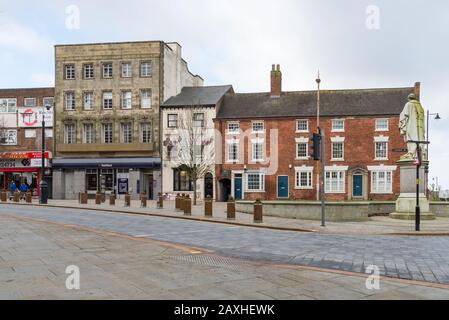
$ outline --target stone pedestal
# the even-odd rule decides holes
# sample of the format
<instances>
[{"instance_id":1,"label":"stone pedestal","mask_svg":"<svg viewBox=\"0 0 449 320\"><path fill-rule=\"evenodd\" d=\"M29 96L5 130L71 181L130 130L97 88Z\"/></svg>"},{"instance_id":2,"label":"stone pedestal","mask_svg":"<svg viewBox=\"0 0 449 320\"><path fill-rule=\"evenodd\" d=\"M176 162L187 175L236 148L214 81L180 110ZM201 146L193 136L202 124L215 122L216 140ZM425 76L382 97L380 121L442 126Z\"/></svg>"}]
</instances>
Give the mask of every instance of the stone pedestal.
<instances>
[{"instance_id":1,"label":"stone pedestal","mask_svg":"<svg viewBox=\"0 0 449 320\"><path fill-rule=\"evenodd\" d=\"M390 217L394 219L411 220L415 220L416 196L416 166L413 160L401 160L397 162L400 172L400 195L396 202L396 207L395 212L390 214ZM427 163L423 163L419 171L420 180L419 199L421 220L435 220L435 215L430 212L430 204L425 195L425 175L424 168Z\"/></svg>"}]
</instances>

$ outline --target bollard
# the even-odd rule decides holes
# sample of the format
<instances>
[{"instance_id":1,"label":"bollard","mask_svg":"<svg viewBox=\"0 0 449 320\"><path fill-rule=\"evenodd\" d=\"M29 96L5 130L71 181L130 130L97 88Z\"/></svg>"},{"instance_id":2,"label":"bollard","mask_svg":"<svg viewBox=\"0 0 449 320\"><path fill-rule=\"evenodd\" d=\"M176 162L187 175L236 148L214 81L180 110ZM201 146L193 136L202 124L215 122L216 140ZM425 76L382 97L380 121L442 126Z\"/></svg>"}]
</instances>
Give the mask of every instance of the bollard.
<instances>
[{"instance_id":1,"label":"bollard","mask_svg":"<svg viewBox=\"0 0 449 320\"><path fill-rule=\"evenodd\" d=\"M262 223L263 221L263 205L259 198L258 198L254 204L254 223Z\"/></svg>"},{"instance_id":2,"label":"bollard","mask_svg":"<svg viewBox=\"0 0 449 320\"><path fill-rule=\"evenodd\" d=\"M110 194L109 201L109 205L114 206L115 206L116 198L115 194Z\"/></svg>"},{"instance_id":3,"label":"bollard","mask_svg":"<svg viewBox=\"0 0 449 320\"><path fill-rule=\"evenodd\" d=\"M158 209L163 209L163 198L162 193L158 193L158 197L157 206Z\"/></svg>"},{"instance_id":4,"label":"bollard","mask_svg":"<svg viewBox=\"0 0 449 320\"><path fill-rule=\"evenodd\" d=\"M175 200L175 208L176 212L178 210L180 210L180 196L181 195L177 194Z\"/></svg>"},{"instance_id":5,"label":"bollard","mask_svg":"<svg viewBox=\"0 0 449 320\"><path fill-rule=\"evenodd\" d=\"M20 192L15 192L13 195L13 201L15 202L19 202L20 200Z\"/></svg>"},{"instance_id":6,"label":"bollard","mask_svg":"<svg viewBox=\"0 0 449 320\"><path fill-rule=\"evenodd\" d=\"M80 194L80 204L87 204L88 202L88 196L87 192L83 192L81 193Z\"/></svg>"},{"instance_id":7,"label":"bollard","mask_svg":"<svg viewBox=\"0 0 449 320\"><path fill-rule=\"evenodd\" d=\"M101 205L102 201L102 197L101 193L97 192L95 196L95 204L97 205Z\"/></svg>"},{"instance_id":8,"label":"bollard","mask_svg":"<svg viewBox=\"0 0 449 320\"><path fill-rule=\"evenodd\" d=\"M204 213L206 217L212 217L213 215L213 199L208 195L205 200L204 205L205 203L204 210L205 210Z\"/></svg>"},{"instance_id":9,"label":"bollard","mask_svg":"<svg viewBox=\"0 0 449 320\"><path fill-rule=\"evenodd\" d=\"M186 195L183 193L182 192L180 199L180 204L179 202L180 208L180 210L184 212L185 211L184 207L185 205Z\"/></svg>"},{"instance_id":10,"label":"bollard","mask_svg":"<svg viewBox=\"0 0 449 320\"><path fill-rule=\"evenodd\" d=\"M189 216L192 214L192 200L189 195L186 195L186 197L184 201L184 215Z\"/></svg>"},{"instance_id":11,"label":"bollard","mask_svg":"<svg viewBox=\"0 0 449 320\"><path fill-rule=\"evenodd\" d=\"M233 198L234 197L230 197L227 204L227 219L230 220L235 220L235 202Z\"/></svg>"},{"instance_id":12,"label":"bollard","mask_svg":"<svg viewBox=\"0 0 449 320\"><path fill-rule=\"evenodd\" d=\"M123 206L127 207L130 207L131 199L131 197L129 193L126 193L125 196L125 205Z\"/></svg>"},{"instance_id":13,"label":"bollard","mask_svg":"<svg viewBox=\"0 0 449 320\"><path fill-rule=\"evenodd\" d=\"M32 203L32 194L31 192L27 192L25 196L26 198L26 203Z\"/></svg>"},{"instance_id":14,"label":"bollard","mask_svg":"<svg viewBox=\"0 0 449 320\"><path fill-rule=\"evenodd\" d=\"M7 200L7 192L3 190L4 191L0 192L0 198L1 202L6 202Z\"/></svg>"},{"instance_id":15,"label":"bollard","mask_svg":"<svg viewBox=\"0 0 449 320\"><path fill-rule=\"evenodd\" d=\"M147 198L145 193L141 193L140 198L141 202L141 206L142 208L146 208L147 206Z\"/></svg>"}]
</instances>

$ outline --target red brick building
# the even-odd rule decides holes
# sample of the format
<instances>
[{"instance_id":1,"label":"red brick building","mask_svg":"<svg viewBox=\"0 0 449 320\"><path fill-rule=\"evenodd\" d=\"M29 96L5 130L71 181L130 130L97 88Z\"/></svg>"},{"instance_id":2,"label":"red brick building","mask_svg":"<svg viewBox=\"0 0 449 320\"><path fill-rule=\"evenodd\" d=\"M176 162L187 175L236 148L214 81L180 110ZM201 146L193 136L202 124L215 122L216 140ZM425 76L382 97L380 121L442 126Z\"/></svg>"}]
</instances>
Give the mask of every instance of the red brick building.
<instances>
[{"instance_id":1,"label":"red brick building","mask_svg":"<svg viewBox=\"0 0 449 320\"><path fill-rule=\"evenodd\" d=\"M44 105L49 105L53 106L54 100L54 88L31 88L29 89L0 89L0 189L7 189L10 181L14 181L19 185L23 180L27 182L37 195L39 191L39 183L40 179L42 134L41 123L41 119ZM45 111L46 123L46 148L47 166L49 166L49 160L52 156L53 142L53 120L52 116L53 110ZM51 172L50 168L46 172L46 179L51 187Z\"/></svg>"},{"instance_id":2,"label":"red brick building","mask_svg":"<svg viewBox=\"0 0 449 320\"><path fill-rule=\"evenodd\" d=\"M217 199L225 201L229 195L239 199L253 200L258 198L264 200L288 199L293 200L317 200L319 192L318 178L321 173L321 162L312 160L311 139L313 133L317 131L317 91L282 92L282 76L279 66L273 66L271 74L271 92L263 93L227 94L217 114L215 125L218 137L216 141L221 141L221 154L217 155L216 175L217 179ZM326 90L320 92L320 126L325 132L326 200L395 200L399 194L399 170L396 165L406 145L398 130L399 116L410 93L414 93L419 97L420 86L418 82L414 87L400 88L349 90Z\"/></svg>"}]
</instances>

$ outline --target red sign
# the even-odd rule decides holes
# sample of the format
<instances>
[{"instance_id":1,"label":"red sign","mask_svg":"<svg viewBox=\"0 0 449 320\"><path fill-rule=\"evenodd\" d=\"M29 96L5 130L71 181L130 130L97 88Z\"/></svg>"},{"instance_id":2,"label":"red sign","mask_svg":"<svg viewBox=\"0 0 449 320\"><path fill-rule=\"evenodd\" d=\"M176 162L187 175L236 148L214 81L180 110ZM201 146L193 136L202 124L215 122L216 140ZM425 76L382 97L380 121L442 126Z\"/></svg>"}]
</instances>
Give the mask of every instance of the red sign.
<instances>
[{"instance_id":1,"label":"red sign","mask_svg":"<svg viewBox=\"0 0 449 320\"><path fill-rule=\"evenodd\" d=\"M38 121L37 116L37 114L33 109L29 108L25 110L22 115L23 117L23 122L26 127L31 127L35 126Z\"/></svg>"},{"instance_id":2,"label":"red sign","mask_svg":"<svg viewBox=\"0 0 449 320\"><path fill-rule=\"evenodd\" d=\"M0 159L41 159L42 153L40 152L3 152L5 153L0 153ZM50 158L50 152L46 151L44 155L45 158L48 159Z\"/></svg>"}]
</instances>

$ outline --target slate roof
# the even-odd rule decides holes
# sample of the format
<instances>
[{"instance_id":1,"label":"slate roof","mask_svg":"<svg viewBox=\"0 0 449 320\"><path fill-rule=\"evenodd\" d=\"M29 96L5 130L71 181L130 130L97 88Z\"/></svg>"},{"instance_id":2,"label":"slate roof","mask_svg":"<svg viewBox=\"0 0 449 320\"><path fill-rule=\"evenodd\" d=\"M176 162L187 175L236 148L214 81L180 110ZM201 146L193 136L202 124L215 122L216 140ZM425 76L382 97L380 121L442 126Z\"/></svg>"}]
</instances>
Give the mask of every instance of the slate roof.
<instances>
[{"instance_id":1,"label":"slate roof","mask_svg":"<svg viewBox=\"0 0 449 320\"><path fill-rule=\"evenodd\" d=\"M169 98L166 102L161 105L161 107L171 107L196 106L200 105L205 106L209 106L216 105L222 98L227 92L233 92L231 85L226 85L222 86L214 86L192 87L183 87L181 93L176 96Z\"/></svg>"},{"instance_id":2,"label":"slate roof","mask_svg":"<svg viewBox=\"0 0 449 320\"><path fill-rule=\"evenodd\" d=\"M296 92L282 92L281 98L271 98L269 93L248 93L226 94L222 105L217 114L217 119L228 119L282 117L309 117L316 116L317 91L298 91ZM320 114L323 116L348 116L391 115L399 115L407 101L408 94L415 92L413 87L406 88L370 89L344 90L324 90L320 92Z\"/></svg>"}]
</instances>

